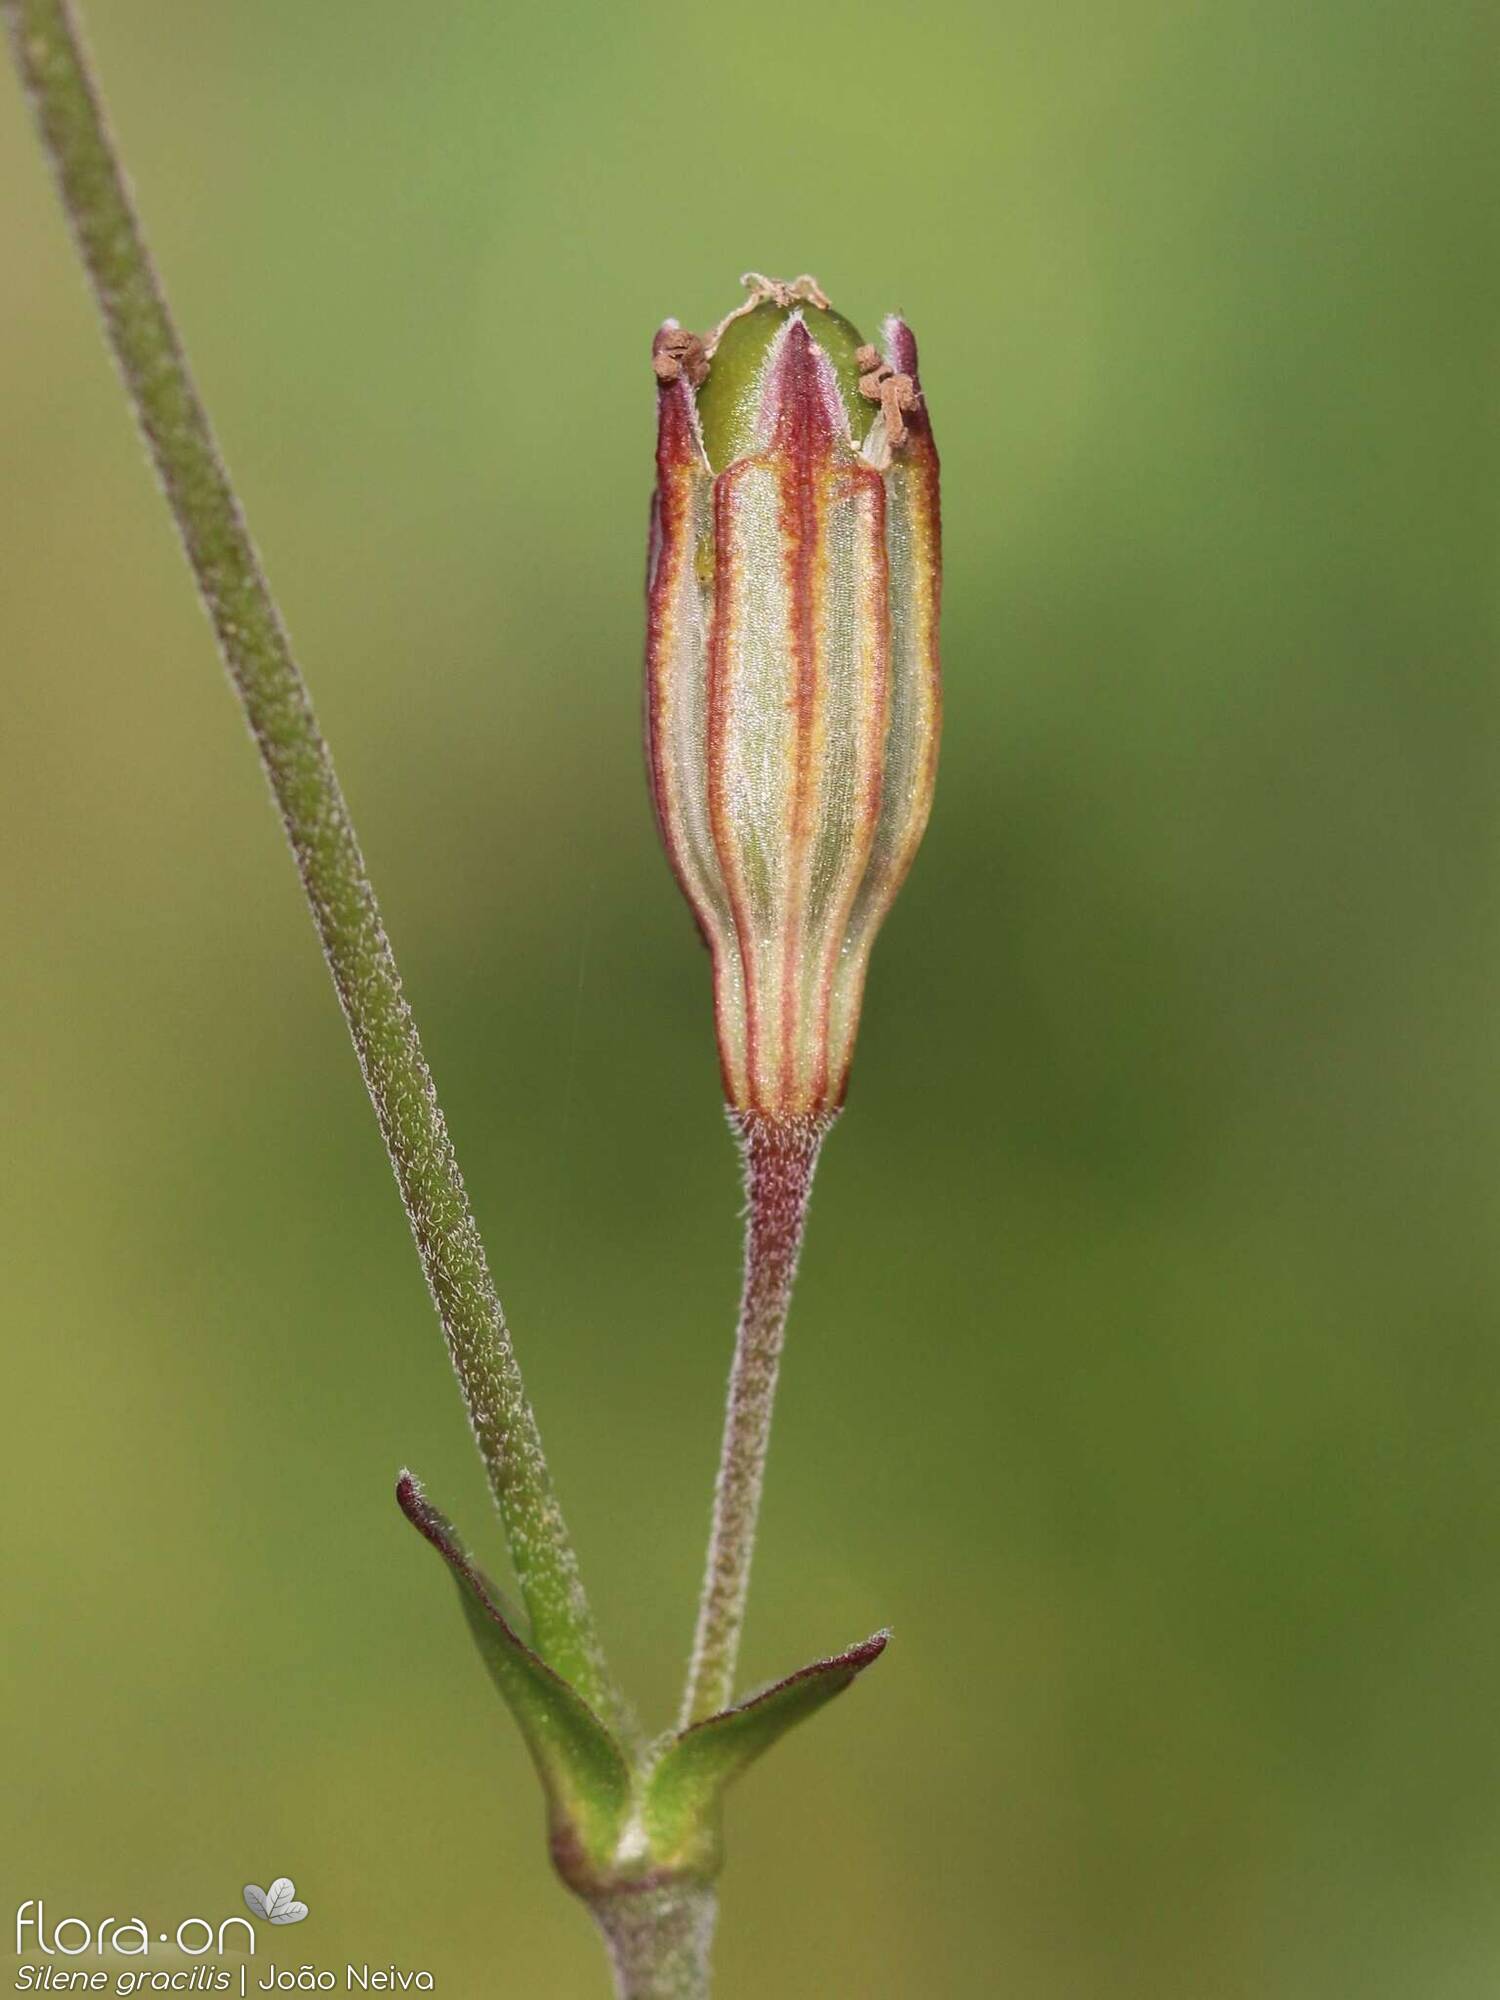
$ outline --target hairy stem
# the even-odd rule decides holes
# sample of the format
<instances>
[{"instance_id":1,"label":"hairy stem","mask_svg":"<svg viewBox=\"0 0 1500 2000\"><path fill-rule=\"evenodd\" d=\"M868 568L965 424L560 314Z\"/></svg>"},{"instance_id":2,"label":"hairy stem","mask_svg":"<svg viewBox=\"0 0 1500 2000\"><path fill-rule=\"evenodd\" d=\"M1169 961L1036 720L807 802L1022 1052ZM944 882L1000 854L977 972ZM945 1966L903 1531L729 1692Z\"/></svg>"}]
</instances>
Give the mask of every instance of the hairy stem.
<instances>
[{"instance_id":1,"label":"hairy stem","mask_svg":"<svg viewBox=\"0 0 1500 2000\"><path fill-rule=\"evenodd\" d=\"M615 1977L616 2000L708 2000L710 1989L710 1954L716 1915L716 1896L710 1886L678 1884L655 1890L628 1891L596 1900L590 1907L605 1937Z\"/></svg>"},{"instance_id":2,"label":"hairy stem","mask_svg":"<svg viewBox=\"0 0 1500 2000\"><path fill-rule=\"evenodd\" d=\"M607 1714L617 1706L502 1312L433 1084L333 765L203 409L148 253L67 0L0 0L16 58L107 333L283 820L387 1148L509 1543L538 1646L550 1663Z\"/></svg>"},{"instance_id":3,"label":"hairy stem","mask_svg":"<svg viewBox=\"0 0 1500 2000\"><path fill-rule=\"evenodd\" d=\"M724 1709L732 1702L783 1339L815 1167L832 1116L770 1117L736 1113L733 1119L743 1149L747 1194L745 1270L706 1568L692 1656L680 1719L685 1728Z\"/></svg>"}]
</instances>

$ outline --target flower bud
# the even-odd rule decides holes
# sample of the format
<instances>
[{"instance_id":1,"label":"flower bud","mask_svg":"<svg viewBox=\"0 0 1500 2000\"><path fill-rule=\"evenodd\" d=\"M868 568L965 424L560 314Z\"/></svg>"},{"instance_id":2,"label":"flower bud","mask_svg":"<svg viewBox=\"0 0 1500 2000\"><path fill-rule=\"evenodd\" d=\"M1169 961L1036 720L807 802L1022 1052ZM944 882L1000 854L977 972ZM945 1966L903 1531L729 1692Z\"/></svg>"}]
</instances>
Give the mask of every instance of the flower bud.
<instances>
[{"instance_id":1,"label":"flower bud","mask_svg":"<svg viewBox=\"0 0 1500 2000\"><path fill-rule=\"evenodd\" d=\"M885 321L883 354L866 345L809 278L787 285L754 279L747 304L702 339L667 322L654 341L659 428L649 556L646 735L652 798L669 859L710 951L723 1086L732 1110L774 1119L830 1116L843 1101L872 940L910 865L931 808L940 722L938 465L909 329L898 318Z\"/></svg>"}]
</instances>

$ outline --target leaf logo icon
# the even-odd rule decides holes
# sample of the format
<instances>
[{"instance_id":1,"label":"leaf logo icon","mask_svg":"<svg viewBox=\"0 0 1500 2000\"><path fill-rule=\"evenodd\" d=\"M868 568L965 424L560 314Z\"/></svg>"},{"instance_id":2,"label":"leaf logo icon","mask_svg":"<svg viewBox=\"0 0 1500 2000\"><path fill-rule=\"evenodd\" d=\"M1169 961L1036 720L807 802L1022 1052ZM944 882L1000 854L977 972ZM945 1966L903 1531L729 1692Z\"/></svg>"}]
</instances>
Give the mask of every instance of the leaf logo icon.
<instances>
[{"instance_id":1,"label":"leaf logo icon","mask_svg":"<svg viewBox=\"0 0 1500 2000\"><path fill-rule=\"evenodd\" d=\"M254 1884L245 1885L243 1892L244 1901L253 1914L275 1925L284 1925L300 1922L308 1916L308 1906L303 1902L296 1900L294 1884L290 1878L278 1877L266 1891Z\"/></svg>"}]
</instances>

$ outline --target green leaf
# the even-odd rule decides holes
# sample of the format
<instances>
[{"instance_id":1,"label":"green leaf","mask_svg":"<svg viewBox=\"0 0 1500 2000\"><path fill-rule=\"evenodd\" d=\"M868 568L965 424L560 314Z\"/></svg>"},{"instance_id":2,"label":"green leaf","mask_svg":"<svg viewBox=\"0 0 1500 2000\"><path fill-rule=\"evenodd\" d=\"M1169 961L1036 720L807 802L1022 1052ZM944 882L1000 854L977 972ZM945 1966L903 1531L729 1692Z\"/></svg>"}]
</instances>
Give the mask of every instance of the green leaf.
<instances>
[{"instance_id":1,"label":"green leaf","mask_svg":"<svg viewBox=\"0 0 1500 2000\"><path fill-rule=\"evenodd\" d=\"M397 1501L409 1520L446 1560L457 1583L461 1604L487 1669L520 1728L547 1796L554 1861L569 1884L584 1891L605 1871L616 1850L631 1804L631 1772L620 1746L584 1699L521 1638L516 1617L498 1590L470 1558L447 1519L429 1502L414 1475L403 1471L397 1486Z\"/></svg>"},{"instance_id":2,"label":"green leaf","mask_svg":"<svg viewBox=\"0 0 1500 2000\"><path fill-rule=\"evenodd\" d=\"M645 1825L652 1853L660 1863L712 1873L717 1864L719 1805L725 1788L789 1730L845 1690L884 1650L891 1634L883 1630L839 1655L816 1661L760 1693L675 1735L663 1750L646 1783L643 1805Z\"/></svg>"}]
</instances>

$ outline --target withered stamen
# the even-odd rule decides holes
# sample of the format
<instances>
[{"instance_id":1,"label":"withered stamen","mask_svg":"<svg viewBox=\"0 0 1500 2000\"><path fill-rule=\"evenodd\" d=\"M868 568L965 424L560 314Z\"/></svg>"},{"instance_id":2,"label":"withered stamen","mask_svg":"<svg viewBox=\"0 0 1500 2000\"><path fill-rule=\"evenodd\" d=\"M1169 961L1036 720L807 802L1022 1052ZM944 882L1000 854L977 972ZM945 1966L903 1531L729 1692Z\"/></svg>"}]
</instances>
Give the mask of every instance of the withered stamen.
<instances>
[{"instance_id":1,"label":"withered stamen","mask_svg":"<svg viewBox=\"0 0 1500 2000\"><path fill-rule=\"evenodd\" d=\"M653 344L652 365L657 378L664 383L675 382L686 372L689 382L695 389L706 379L709 364L704 343L701 337L685 329L669 328L658 333Z\"/></svg>"},{"instance_id":2,"label":"withered stamen","mask_svg":"<svg viewBox=\"0 0 1500 2000\"><path fill-rule=\"evenodd\" d=\"M914 407L917 395L910 375L896 373L881 358L874 346L866 345L856 350L856 364L861 370L858 386L862 397L879 404L886 424L887 442L892 449L900 447L908 432L901 413Z\"/></svg>"},{"instance_id":3,"label":"withered stamen","mask_svg":"<svg viewBox=\"0 0 1500 2000\"><path fill-rule=\"evenodd\" d=\"M888 441L894 450L904 442L908 430L901 413L914 407L916 398L913 380L909 375L888 373L878 386L881 408L886 422Z\"/></svg>"}]
</instances>

